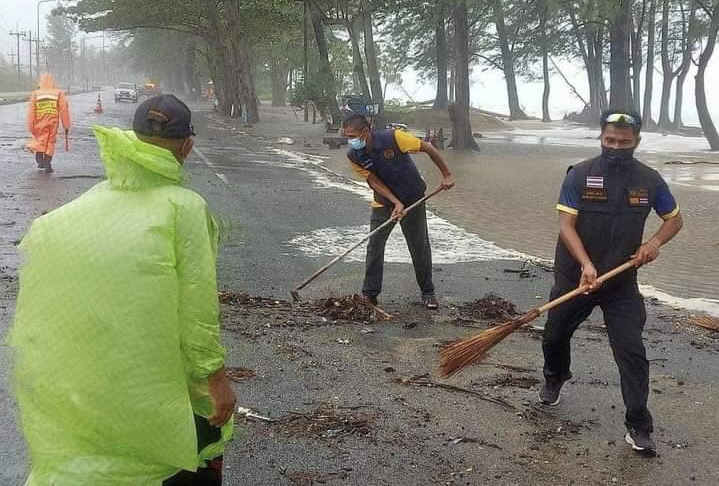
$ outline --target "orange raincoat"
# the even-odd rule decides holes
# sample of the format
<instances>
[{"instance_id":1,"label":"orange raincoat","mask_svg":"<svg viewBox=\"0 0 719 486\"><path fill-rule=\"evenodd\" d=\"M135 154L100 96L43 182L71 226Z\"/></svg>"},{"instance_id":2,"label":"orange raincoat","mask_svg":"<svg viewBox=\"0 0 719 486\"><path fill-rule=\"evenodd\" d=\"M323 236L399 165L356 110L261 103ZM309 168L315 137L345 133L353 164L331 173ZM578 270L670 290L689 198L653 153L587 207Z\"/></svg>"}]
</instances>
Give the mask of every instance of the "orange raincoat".
<instances>
[{"instance_id":1,"label":"orange raincoat","mask_svg":"<svg viewBox=\"0 0 719 486\"><path fill-rule=\"evenodd\" d=\"M31 140L28 144L28 148L33 152L46 154L51 156L54 154L58 128L61 120L66 131L70 129L70 115L66 93L55 86L54 80L50 74L41 74L39 89L32 92L28 112L28 128L32 136Z\"/></svg>"}]
</instances>

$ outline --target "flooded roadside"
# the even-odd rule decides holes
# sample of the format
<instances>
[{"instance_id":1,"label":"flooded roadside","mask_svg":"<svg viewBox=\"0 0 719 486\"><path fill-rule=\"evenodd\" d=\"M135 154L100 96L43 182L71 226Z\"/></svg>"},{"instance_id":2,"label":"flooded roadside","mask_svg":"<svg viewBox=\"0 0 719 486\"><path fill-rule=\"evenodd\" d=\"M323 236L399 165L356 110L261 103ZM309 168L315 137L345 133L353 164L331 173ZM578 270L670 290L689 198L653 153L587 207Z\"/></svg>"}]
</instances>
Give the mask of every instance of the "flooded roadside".
<instances>
[{"instance_id":1,"label":"flooded roadside","mask_svg":"<svg viewBox=\"0 0 719 486\"><path fill-rule=\"evenodd\" d=\"M454 173L457 184L455 189L436 198L430 205L435 213L468 231L503 248L547 259L552 258L557 235L557 215L554 209L561 182L568 166L597 154L599 150L586 146L518 143L498 134L492 134L480 141L482 152L459 154L447 149L443 153ZM712 163L695 163L699 154L670 154L652 151L650 145L636 153L639 159L656 168L665 177L681 207L685 220L684 230L663 250L659 260L641 271L640 280L646 295L658 297L675 305L719 314L719 276L715 271L719 254L719 215L716 210L719 205L718 184L719 166ZM325 165L347 177L353 176L342 151L332 151ZM438 183L437 171L426 156L420 154L416 159L430 187ZM661 225L661 219L652 215L647 223L647 233L651 234ZM708 153L701 159L712 160L716 157ZM584 145L599 143L595 140L584 140Z\"/></svg>"}]
</instances>

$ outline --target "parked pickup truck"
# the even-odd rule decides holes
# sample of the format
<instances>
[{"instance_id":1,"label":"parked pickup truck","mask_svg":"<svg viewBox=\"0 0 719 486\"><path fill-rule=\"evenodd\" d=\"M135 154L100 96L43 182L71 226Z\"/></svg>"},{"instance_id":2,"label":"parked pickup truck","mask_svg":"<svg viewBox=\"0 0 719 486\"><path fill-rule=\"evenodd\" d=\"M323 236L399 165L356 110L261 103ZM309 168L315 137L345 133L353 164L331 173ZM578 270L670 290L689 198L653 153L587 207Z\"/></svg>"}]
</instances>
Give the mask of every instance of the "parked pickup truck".
<instances>
[{"instance_id":1,"label":"parked pickup truck","mask_svg":"<svg viewBox=\"0 0 719 486\"><path fill-rule=\"evenodd\" d=\"M119 102L124 100L128 100L134 102L138 102L139 98L139 93L137 87L134 83L124 82L120 82L117 86L114 91L114 98L115 102Z\"/></svg>"}]
</instances>

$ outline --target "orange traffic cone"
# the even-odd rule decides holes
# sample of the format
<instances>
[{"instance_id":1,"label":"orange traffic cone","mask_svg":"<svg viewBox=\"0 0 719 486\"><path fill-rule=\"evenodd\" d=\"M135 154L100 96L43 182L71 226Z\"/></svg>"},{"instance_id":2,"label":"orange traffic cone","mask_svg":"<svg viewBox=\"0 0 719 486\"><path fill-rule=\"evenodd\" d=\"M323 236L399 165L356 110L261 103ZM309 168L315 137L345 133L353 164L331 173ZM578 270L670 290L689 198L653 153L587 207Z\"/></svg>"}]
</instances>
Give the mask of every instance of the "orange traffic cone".
<instances>
[{"instance_id":1,"label":"orange traffic cone","mask_svg":"<svg viewBox=\"0 0 719 486\"><path fill-rule=\"evenodd\" d=\"M97 114L102 114L103 112L102 104L101 100L101 96L102 95L98 94L96 106L94 112Z\"/></svg>"}]
</instances>

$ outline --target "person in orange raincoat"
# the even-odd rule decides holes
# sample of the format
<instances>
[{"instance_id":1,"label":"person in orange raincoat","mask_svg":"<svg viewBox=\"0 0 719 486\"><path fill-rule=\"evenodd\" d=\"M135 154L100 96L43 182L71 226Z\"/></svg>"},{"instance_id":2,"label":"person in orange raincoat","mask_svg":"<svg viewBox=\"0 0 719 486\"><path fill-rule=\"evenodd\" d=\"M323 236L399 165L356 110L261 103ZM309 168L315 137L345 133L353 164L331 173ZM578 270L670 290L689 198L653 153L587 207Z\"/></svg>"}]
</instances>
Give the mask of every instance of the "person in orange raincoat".
<instances>
[{"instance_id":1,"label":"person in orange raincoat","mask_svg":"<svg viewBox=\"0 0 719 486\"><path fill-rule=\"evenodd\" d=\"M28 148L35 153L38 168L53 172L51 162L55 149L57 134L60 120L65 130L65 136L67 137L71 124L68 101L65 92L57 88L51 75L46 73L41 75L39 88L32 92L28 112L28 128L32 136L31 140L28 144Z\"/></svg>"}]
</instances>

